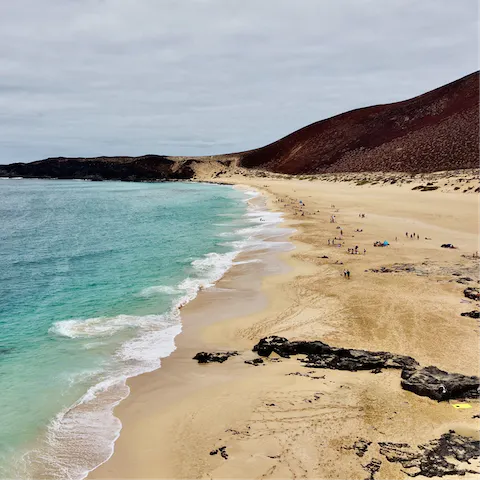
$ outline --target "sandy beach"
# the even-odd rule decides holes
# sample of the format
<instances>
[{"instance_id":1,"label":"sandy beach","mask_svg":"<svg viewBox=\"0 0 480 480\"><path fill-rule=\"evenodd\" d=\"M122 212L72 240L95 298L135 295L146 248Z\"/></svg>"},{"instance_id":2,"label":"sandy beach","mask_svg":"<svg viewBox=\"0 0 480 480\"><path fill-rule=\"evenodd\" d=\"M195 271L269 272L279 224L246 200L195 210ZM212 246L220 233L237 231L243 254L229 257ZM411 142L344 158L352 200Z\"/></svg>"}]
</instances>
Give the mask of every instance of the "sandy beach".
<instances>
[{"instance_id":1,"label":"sandy beach","mask_svg":"<svg viewBox=\"0 0 480 480\"><path fill-rule=\"evenodd\" d=\"M307 368L294 356L287 359L272 355L257 367L244 362L257 357L251 348L264 336L277 335L293 340L320 340L333 346L390 352L414 357L423 366L433 365L446 371L479 376L479 320L460 315L478 308L475 301L464 298L463 291L467 286L478 287L478 260L472 256L478 249L478 195L472 191L479 185L471 172L439 181L445 188L434 191L411 190L429 179L379 184L372 181L336 181L230 174L215 178L203 172L203 179L253 187L264 193L269 209L285 213L282 226L296 230L288 239L296 248L279 253L269 252L242 256L241 261L259 258L263 261L234 266L213 288L204 291L182 310L183 331L176 339L177 350L162 362L161 369L129 380L131 395L114 410L123 425L113 456L91 474L89 478L263 478L382 479L409 478L402 463L388 461L380 449L379 442L407 443L414 448L451 431L478 438L479 401L467 401L471 408L455 409L452 402L438 402L401 389L399 370L384 370L379 374ZM224 363L200 365L191 358L199 351L215 352L230 350L241 352ZM352 446L360 439L370 443L361 457ZM388 247L373 247L374 241L389 241ZM440 248L445 243L456 245L457 249ZM396 270L382 274L381 266ZM358 255L347 253L358 245ZM350 270L350 279L344 278L343 270ZM479 469L473 461L468 468ZM463 478L475 478L469 472Z\"/></svg>"}]
</instances>

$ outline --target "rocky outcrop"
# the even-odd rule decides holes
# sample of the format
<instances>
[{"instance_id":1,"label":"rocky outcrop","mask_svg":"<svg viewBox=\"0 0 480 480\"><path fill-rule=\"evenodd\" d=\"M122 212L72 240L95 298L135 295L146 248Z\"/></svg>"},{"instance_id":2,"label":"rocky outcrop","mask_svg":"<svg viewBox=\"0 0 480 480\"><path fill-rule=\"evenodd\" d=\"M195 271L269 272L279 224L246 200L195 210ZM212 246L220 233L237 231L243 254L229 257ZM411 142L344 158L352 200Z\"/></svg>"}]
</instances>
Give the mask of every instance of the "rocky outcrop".
<instances>
[{"instance_id":1,"label":"rocky outcrop","mask_svg":"<svg viewBox=\"0 0 480 480\"><path fill-rule=\"evenodd\" d=\"M284 337L274 336L262 338L252 349L263 357L267 357L274 353L286 359L292 355L306 354L306 358L299 360L309 368L324 368L349 371L368 370L377 373L386 368L401 369L401 387L420 396L426 396L435 400L442 401L457 398L477 398L480 393L480 377L445 372L433 366L421 368L416 360L408 356L398 355L387 352L372 352L364 350L333 347L320 341L290 341Z\"/></svg>"},{"instance_id":2,"label":"rocky outcrop","mask_svg":"<svg viewBox=\"0 0 480 480\"><path fill-rule=\"evenodd\" d=\"M263 359L259 358L256 358L251 360L247 360L243 363L252 365L254 366L257 366L263 364L265 364L264 363Z\"/></svg>"},{"instance_id":3,"label":"rocky outcrop","mask_svg":"<svg viewBox=\"0 0 480 480\"><path fill-rule=\"evenodd\" d=\"M477 288L469 287L464 290L464 295L465 297L476 301L480 300L480 293L478 289Z\"/></svg>"},{"instance_id":4,"label":"rocky outcrop","mask_svg":"<svg viewBox=\"0 0 480 480\"><path fill-rule=\"evenodd\" d=\"M361 370L371 370L378 374L378 369L389 368L395 368L400 369L409 366L415 366L419 364L413 358L405 356L392 354L385 352L372 352L361 350L336 348L329 354L309 354L305 360L301 360L310 368L326 368L340 370L356 371Z\"/></svg>"},{"instance_id":5,"label":"rocky outcrop","mask_svg":"<svg viewBox=\"0 0 480 480\"><path fill-rule=\"evenodd\" d=\"M285 337L271 336L263 339L256 345L252 348L261 356L268 356L273 352L282 357L288 357L292 355L304 354L308 357L303 362L310 368L325 368L354 371L361 370L369 370L381 368L402 368L419 364L411 357L396 355L386 352L372 352L361 350L340 348L332 347L320 341L296 341L290 342Z\"/></svg>"},{"instance_id":6,"label":"rocky outcrop","mask_svg":"<svg viewBox=\"0 0 480 480\"><path fill-rule=\"evenodd\" d=\"M58 157L30 163L22 163L0 166L0 176L46 178L101 180L147 181L190 179L194 174L190 161L173 161L167 157L158 155L146 155L139 157L106 157L84 158L72 158Z\"/></svg>"},{"instance_id":7,"label":"rocky outcrop","mask_svg":"<svg viewBox=\"0 0 480 480\"><path fill-rule=\"evenodd\" d=\"M360 457L363 457L367 451L372 442L361 438L357 440L356 440L350 449L354 450L356 455Z\"/></svg>"},{"instance_id":8,"label":"rocky outcrop","mask_svg":"<svg viewBox=\"0 0 480 480\"><path fill-rule=\"evenodd\" d=\"M455 398L478 398L480 394L480 381L479 377L473 376L467 376L455 373L451 373L441 370L434 366L429 366L421 369L406 368L402 370L401 379L401 386L406 390L411 391L421 396L425 396L440 401Z\"/></svg>"},{"instance_id":9,"label":"rocky outcrop","mask_svg":"<svg viewBox=\"0 0 480 480\"><path fill-rule=\"evenodd\" d=\"M267 357L273 352L282 357L287 358L291 355L330 352L332 347L320 341L315 341L311 342L305 341L296 341L290 342L287 338L276 336L270 336L262 339L253 347L253 351L258 353L259 356Z\"/></svg>"},{"instance_id":10,"label":"rocky outcrop","mask_svg":"<svg viewBox=\"0 0 480 480\"><path fill-rule=\"evenodd\" d=\"M375 480L375 474L379 471L382 464L381 460L373 458L368 464L362 466L362 468L368 472L370 476L365 479L366 480Z\"/></svg>"},{"instance_id":11,"label":"rocky outcrop","mask_svg":"<svg viewBox=\"0 0 480 480\"><path fill-rule=\"evenodd\" d=\"M238 351L232 351L230 352L218 352L214 353L200 352L195 355L193 359L198 361L198 363L222 363L226 361L230 357L238 355Z\"/></svg>"},{"instance_id":12,"label":"rocky outcrop","mask_svg":"<svg viewBox=\"0 0 480 480\"><path fill-rule=\"evenodd\" d=\"M472 469L470 463L472 459L479 458L480 454L480 441L460 435L451 430L448 433L444 434L438 439L433 440L423 445L419 445L416 451L412 449L407 443L379 442L380 450L380 454L386 457L389 462L396 462L400 463L410 477L415 477L421 475L429 478L450 475L463 476L468 473L473 474L480 474L480 472Z\"/></svg>"},{"instance_id":13,"label":"rocky outcrop","mask_svg":"<svg viewBox=\"0 0 480 480\"><path fill-rule=\"evenodd\" d=\"M228 454L226 451L226 446L222 446L217 449L210 451L210 455L215 455L220 454L222 458L224 458L226 461L228 458Z\"/></svg>"}]
</instances>

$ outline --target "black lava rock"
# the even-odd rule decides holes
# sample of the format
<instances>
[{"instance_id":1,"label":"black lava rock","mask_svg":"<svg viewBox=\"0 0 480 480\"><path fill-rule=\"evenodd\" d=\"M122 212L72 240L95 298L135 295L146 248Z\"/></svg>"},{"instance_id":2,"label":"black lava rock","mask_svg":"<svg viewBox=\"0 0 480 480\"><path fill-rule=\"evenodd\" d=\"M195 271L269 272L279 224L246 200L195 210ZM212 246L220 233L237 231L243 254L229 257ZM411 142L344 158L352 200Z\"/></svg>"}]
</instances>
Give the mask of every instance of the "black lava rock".
<instances>
[{"instance_id":1,"label":"black lava rock","mask_svg":"<svg viewBox=\"0 0 480 480\"><path fill-rule=\"evenodd\" d=\"M389 462L398 462L406 469L405 473L411 477L415 477L421 475L428 478L437 477L442 477L448 475L465 476L467 473L476 474L480 473L471 469L470 460L480 457L480 442L471 438L456 434L452 429L448 433L444 434L438 439L433 440L425 444L419 445L417 451L413 451L408 444L387 442L379 442L380 450L380 454L385 456Z\"/></svg>"},{"instance_id":2,"label":"black lava rock","mask_svg":"<svg viewBox=\"0 0 480 480\"><path fill-rule=\"evenodd\" d=\"M363 350L332 347L320 341L289 341L285 337L271 336L260 340L253 348L259 355L267 357L274 352L283 358L291 355L304 354L307 358L299 360L309 368L324 368L349 371L368 370L378 373L385 368L401 369L401 385L405 390L440 401L458 398L477 398L480 393L480 378L475 376L469 376L443 371L434 366L421 368L418 362L412 357L384 352L372 352Z\"/></svg>"},{"instance_id":3,"label":"black lava rock","mask_svg":"<svg viewBox=\"0 0 480 480\"><path fill-rule=\"evenodd\" d=\"M469 287L464 290L464 296L473 300L480 300L480 293L478 289L477 288Z\"/></svg>"},{"instance_id":4,"label":"black lava rock","mask_svg":"<svg viewBox=\"0 0 480 480\"><path fill-rule=\"evenodd\" d=\"M230 352L218 352L214 353L200 352L195 355L193 359L198 361L198 363L211 363L213 362L222 363L232 356L238 355L238 351L234 351Z\"/></svg>"},{"instance_id":5,"label":"black lava rock","mask_svg":"<svg viewBox=\"0 0 480 480\"><path fill-rule=\"evenodd\" d=\"M478 398L480 391L480 381L479 377L473 376L467 376L455 373L451 373L441 370L434 366L430 366L420 369L403 369L401 376L401 387L420 396L426 396L435 400L442 401L448 400L454 398Z\"/></svg>"},{"instance_id":6,"label":"black lava rock","mask_svg":"<svg viewBox=\"0 0 480 480\"><path fill-rule=\"evenodd\" d=\"M256 358L252 360L246 360L244 363L252 365L257 366L264 363L264 360L260 358Z\"/></svg>"}]
</instances>

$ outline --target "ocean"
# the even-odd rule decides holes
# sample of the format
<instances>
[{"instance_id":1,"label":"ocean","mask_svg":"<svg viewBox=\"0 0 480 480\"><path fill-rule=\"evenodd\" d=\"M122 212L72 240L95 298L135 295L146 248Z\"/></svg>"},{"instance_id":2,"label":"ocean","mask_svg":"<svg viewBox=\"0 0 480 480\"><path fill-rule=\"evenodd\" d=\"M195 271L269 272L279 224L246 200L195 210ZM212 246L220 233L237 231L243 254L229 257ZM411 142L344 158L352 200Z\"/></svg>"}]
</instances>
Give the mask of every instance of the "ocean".
<instances>
[{"instance_id":1,"label":"ocean","mask_svg":"<svg viewBox=\"0 0 480 480\"><path fill-rule=\"evenodd\" d=\"M257 193L228 186L190 183L136 183L63 180L0 179L0 446L0 478L55 478L80 479L110 456L121 428L120 422L113 414L113 407L128 395L127 378L162 367L160 361L175 349L175 338L182 330L180 307L195 298L200 289L210 287L233 265L239 252L267 248L282 215L252 207L249 202Z\"/></svg>"}]
</instances>

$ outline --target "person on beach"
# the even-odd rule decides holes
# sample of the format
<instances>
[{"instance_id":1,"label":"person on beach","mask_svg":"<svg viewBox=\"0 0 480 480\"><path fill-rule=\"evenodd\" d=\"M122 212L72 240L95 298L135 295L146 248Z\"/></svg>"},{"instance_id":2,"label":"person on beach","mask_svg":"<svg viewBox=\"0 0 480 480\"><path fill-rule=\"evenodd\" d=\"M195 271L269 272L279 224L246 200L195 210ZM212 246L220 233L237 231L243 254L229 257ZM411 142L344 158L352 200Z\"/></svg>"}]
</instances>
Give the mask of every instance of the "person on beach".
<instances>
[{"instance_id":1,"label":"person on beach","mask_svg":"<svg viewBox=\"0 0 480 480\"><path fill-rule=\"evenodd\" d=\"M366 255L366 250L364 247L364 251L363 254Z\"/></svg>"},{"instance_id":2,"label":"person on beach","mask_svg":"<svg viewBox=\"0 0 480 480\"><path fill-rule=\"evenodd\" d=\"M346 271L344 268L343 273L343 275L346 279Z\"/></svg>"},{"instance_id":3,"label":"person on beach","mask_svg":"<svg viewBox=\"0 0 480 480\"><path fill-rule=\"evenodd\" d=\"M417 234L417 241L419 238L419 234Z\"/></svg>"},{"instance_id":4,"label":"person on beach","mask_svg":"<svg viewBox=\"0 0 480 480\"><path fill-rule=\"evenodd\" d=\"M408 232L406 232L405 235L408 239Z\"/></svg>"},{"instance_id":5,"label":"person on beach","mask_svg":"<svg viewBox=\"0 0 480 480\"><path fill-rule=\"evenodd\" d=\"M350 279L350 272L348 269L346 272L347 279Z\"/></svg>"},{"instance_id":6,"label":"person on beach","mask_svg":"<svg viewBox=\"0 0 480 480\"><path fill-rule=\"evenodd\" d=\"M343 235L343 229L341 229L340 232L341 235Z\"/></svg>"},{"instance_id":7,"label":"person on beach","mask_svg":"<svg viewBox=\"0 0 480 480\"><path fill-rule=\"evenodd\" d=\"M328 245L330 245L330 239L328 239Z\"/></svg>"}]
</instances>

